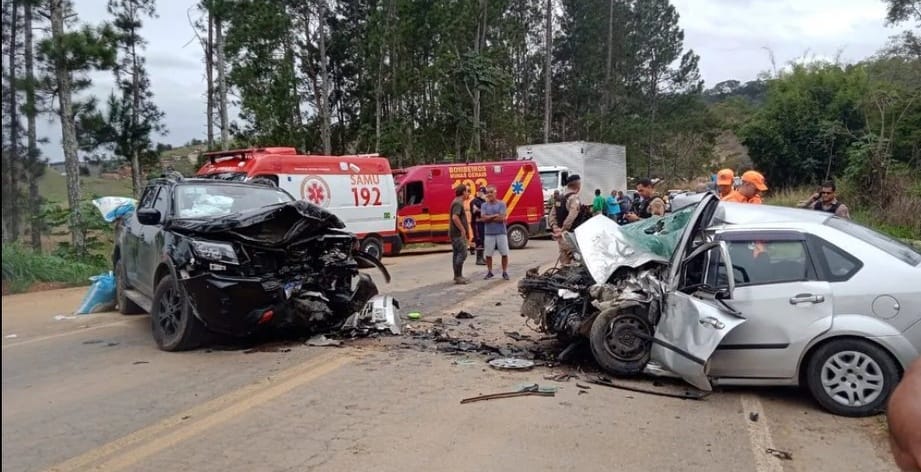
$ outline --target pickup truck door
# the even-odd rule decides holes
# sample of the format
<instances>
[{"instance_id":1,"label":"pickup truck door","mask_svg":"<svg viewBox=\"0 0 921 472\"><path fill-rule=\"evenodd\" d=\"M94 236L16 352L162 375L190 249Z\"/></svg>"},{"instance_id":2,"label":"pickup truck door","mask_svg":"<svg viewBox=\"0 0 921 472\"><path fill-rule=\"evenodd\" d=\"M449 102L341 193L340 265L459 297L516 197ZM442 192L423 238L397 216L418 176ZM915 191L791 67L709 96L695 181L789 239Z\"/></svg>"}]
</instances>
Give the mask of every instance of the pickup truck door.
<instances>
[{"instance_id":1,"label":"pickup truck door","mask_svg":"<svg viewBox=\"0 0 921 472\"><path fill-rule=\"evenodd\" d=\"M140 280L141 242L143 237L144 227L138 220L136 212L127 217L123 229L123 236L121 252L121 257L128 280L128 285L136 289L144 287L144 282ZM152 208L158 191L159 187L155 185L151 185L146 187L138 204L138 210L145 208Z\"/></svg>"},{"instance_id":2,"label":"pickup truck door","mask_svg":"<svg viewBox=\"0 0 921 472\"><path fill-rule=\"evenodd\" d=\"M155 292L154 279L156 270L161 260L163 252L163 239L162 224L169 216L171 207L170 188L165 185L158 185L156 189L156 193L151 206L160 211L161 219L157 225L141 225L138 252L138 289L151 298Z\"/></svg>"}]
</instances>

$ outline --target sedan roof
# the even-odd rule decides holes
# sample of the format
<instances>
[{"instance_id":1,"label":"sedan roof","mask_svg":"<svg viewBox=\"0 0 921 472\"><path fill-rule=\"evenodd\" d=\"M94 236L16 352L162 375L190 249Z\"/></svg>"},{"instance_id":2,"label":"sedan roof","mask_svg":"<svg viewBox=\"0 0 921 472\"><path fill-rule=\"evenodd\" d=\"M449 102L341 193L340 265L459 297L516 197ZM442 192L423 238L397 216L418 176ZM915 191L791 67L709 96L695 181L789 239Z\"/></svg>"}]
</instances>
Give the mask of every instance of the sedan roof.
<instances>
[{"instance_id":1,"label":"sedan roof","mask_svg":"<svg viewBox=\"0 0 921 472\"><path fill-rule=\"evenodd\" d=\"M736 225L757 225L786 223L799 224L821 224L831 217L830 213L812 210L766 205L758 205L730 202L721 202L714 217L711 227L725 224Z\"/></svg>"}]
</instances>

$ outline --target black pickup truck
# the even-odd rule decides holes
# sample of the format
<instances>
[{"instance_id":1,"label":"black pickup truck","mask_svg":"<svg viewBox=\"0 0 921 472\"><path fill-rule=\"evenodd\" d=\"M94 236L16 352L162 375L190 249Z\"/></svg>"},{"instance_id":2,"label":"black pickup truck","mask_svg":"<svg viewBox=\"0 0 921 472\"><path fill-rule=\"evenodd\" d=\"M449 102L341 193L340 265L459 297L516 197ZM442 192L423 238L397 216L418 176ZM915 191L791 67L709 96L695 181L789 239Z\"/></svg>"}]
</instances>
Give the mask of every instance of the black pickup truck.
<instances>
[{"instance_id":1,"label":"black pickup truck","mask_svg":"<svg viewBox=\"0 0 921 472\"><path fill-rule=\"evenodd\" d=\"M380 261L358 250L358 241L335 215L309 203L296 200L282 189L264 184L172 177L151 180L141 197L136 211L117 221L113 263L117 281L117 305L122 314L149 312L154 340L159 348L171 352L199 347L208 331L244 337L265 326L297 326L315 330L331 329L364 306L378 291L370 276L358 271L359 263L380 268L389 282L389 276Z\"/></svg>"}]
</instances>

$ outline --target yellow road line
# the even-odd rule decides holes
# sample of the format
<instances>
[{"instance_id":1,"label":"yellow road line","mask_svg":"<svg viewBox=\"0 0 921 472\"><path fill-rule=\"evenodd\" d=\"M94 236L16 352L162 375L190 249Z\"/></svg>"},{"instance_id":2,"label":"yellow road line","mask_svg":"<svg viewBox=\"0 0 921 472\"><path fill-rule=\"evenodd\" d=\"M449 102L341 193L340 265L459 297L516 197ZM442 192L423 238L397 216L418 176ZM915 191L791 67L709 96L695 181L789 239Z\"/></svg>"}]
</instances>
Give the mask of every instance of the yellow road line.
<instances>
[{"instance_id":1,"label":"yellow road line","mask_svg":"<svg viewBox=\"0 0 921 472\"><path fill-rule=\"evenodd\" d=\"M324 353L305 362L287 369L271 377L248 385L174 415L73 458L49 468L48 471L62 472L88 469L91 465L107 460L104 464L92 468L114 470L122 469L217 425L229 420L337 369L355 359L338 353Z\"/></svg>"}]
</instances>

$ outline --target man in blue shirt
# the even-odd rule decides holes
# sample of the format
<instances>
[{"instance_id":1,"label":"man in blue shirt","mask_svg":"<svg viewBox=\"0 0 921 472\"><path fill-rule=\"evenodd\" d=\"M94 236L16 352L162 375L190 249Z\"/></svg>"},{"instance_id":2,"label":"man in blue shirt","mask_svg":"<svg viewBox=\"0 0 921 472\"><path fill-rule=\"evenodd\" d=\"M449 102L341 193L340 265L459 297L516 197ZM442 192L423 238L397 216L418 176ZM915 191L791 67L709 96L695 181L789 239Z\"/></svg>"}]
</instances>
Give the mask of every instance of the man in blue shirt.
<instances>
[{"instance_id":1,"label":"man in blue shirt","mask_svg":"<svg viewBox=\"0 0 921 472\"><path fill-rule=\"evenodd\" d=\"M504 280L509 280L508 269L508 260L509 248L506 224L506 203L497 199L497 191L495 185L487 185L486 202L481 205L481 220L484 224L484 252L488 271L485 279L491 279L495 276L492 271L493 263L493 255L497 249L501 255L502 275Z\"/></svg>"},{"instance_id":2,"label":"man in blue shirt","mask_svg":"<svg viewBox=\"0 0 921 472\"><path fill-rule=\"evenodd\" d=\"M620 204L617 197L617 190L612 190L610 195L606 199L605 204L606 206L605 211L605 215L614 221L618 221L618 217L621 212Z\"/></svg>"}]
</instances>

